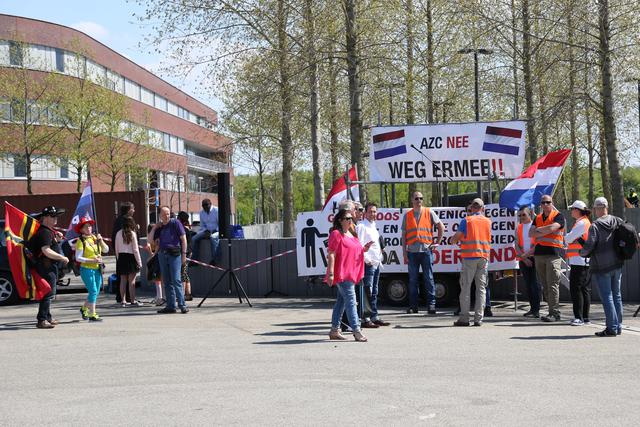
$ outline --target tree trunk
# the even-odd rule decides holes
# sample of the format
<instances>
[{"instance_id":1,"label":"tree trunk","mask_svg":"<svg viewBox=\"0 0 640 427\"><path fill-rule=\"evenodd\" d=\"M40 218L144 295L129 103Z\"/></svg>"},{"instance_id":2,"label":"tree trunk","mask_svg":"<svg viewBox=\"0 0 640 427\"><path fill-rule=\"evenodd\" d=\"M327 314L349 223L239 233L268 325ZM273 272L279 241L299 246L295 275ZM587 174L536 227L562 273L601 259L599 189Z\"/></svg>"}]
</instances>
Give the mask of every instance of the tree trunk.
<instances>
[{"instance_id":1,"label":"tree trunk","mask_svg":"<svg viewBox=\"0 0 640 427\"><path fill-rule=\"evenodd\" d=\"M292 175L293 171L293 147L290 127L290 123L292 115L292 101L291 99L292 91L290 86L288 56L289 52L288 47L286 29L288 17L285 9L284 0L278 0L277 5L278 33L278 61L280 81L281 121L281 133L280 140L282 151L282 168L283 234L284 237L290 237L294 236L294 216L293 193Z\"/></svg>"},{"instance_id":2,"label":"tree trunk","mask_svg":"<svg viewBox=\"0 0 640 427\"><path fill-rule=\"evenodd\" d=\"M337 118L338 114L337 99L337 76L338 72L334 58L335 50L333 50L329 58L329 95L328 93L329 101L329 122L330 144L331 169L332 183L341 176L340 170L339 155L338 127Z\"/></svg>"},{"instance_id":3,"label":"tree trunk","mask_svg":"<svg viewBox=\"0 0 640 427\"><path fill-rule=\"evenodd\" d=\"M350 132L351 152L351 163L361 165L361 160L363 144L362 113L361 96L362 96L360 78L359 62L357 20L356 0L344 0L344 4L346 25L346 42L347 70L349 85ZM360 186L360 195L363 200L367 200L366 189L364 186Z\"/></svg>"},{"instance_id":4,"label":"tree trunk","mask_svg":"<svg viewBox=\"0 0 640 427\"><path fill-rule=\"evenodd\" d=\"M313 0L305 0L304 16L305 15L308 63L309 102L310 124L310 134L312 153L312 164L314 188L314 210L321 210L324 204L324 172L321 159L322 155L322 150L321 141L318 137L319 86L318 79L318 64L316 56L315 37L315 18L313 14Z\"/></svg>"},{"instance_id":5,"label":"tree trunk","mask_svg":"<svg viewBox=\"0 0 640 427\"><path fill-rule=\"evenodd\" d=\"M604 140L606 148L610 179L611 197L610 203L612 204L611 212L615 215L620 217L624 217L624 195L623 184L619 166L615 122L613 100L613 85L611 73L611 58L610 43L611 35L610 30L609 7L608 0L598 0L599 14L599 50L601 73L602 108L603 114Z\"/></svg>"},{"instance_id":6,"label":"tree trunk","mask_svg":"<svg viewBox=\"0 0 640 427\"><path fill-rule=\"evenodd\" d=\"M522 0L522 10L523 30L522 34L523 42L523 75L527 121L527 131L529 142L529 157L530 163L534 163L538 159L537 136L535 126L534 110L533 87L531 68L531 40L530 33L531 29L529 11L529 0Z\"/></svg>"},{"instance_id":7,"label":"tree trunk","mask_svg":"<svg viewBox=\"0 0 640 427\"><path fill-rule=\"evenodd\" d=\"M594 149L593 142L591 116L590 111L589 100L585 98L585 111L586 133L587 142L588 162L588 196L587 205L591 207L594 200ZM585 89L588 82L588 78L585 78Z\"/></svg>"},{"instance_id":8,"label":"tree trunk","mask_svg":"<svg viewBox=\"0 0 640 427\"><path fill-rule=\"evenodd\" d=\"M518 71L518 63L517 59L518 55L516 47L517 45L517 14L515 4L515 0L511 0L512 26L512 44L513 48L512 63L512 69L514 88L514 96L513 115L513 119L516 120L519 118L519 94Z\"/></svg>"},{"instance_id":9,"label":"tree trunk","mask_svg":"<svg viewBox=\"0 0 640 427\"><path fill-rule=\"evenodd\" d=\"M574 36L573 20L572 17L573 9L570 5L567 14L567 22L569 46L567 46L569 59L569 116L570 138L572 153L571 157L572 161L571 176L571 197L572 201L580 199L579 180L579 173L578 154L576 132L576 105L574 93L575 93L575 64L573 48Z\"/></svg>"},{"instance_id":10,"label":"tree trunk","mask_svg":"<svg viewBox=\"0 0 640 427\"><path fill-rule=\"evenodd\" d=\"M599 124L599 154L601 171L602 188L604 197L609 201L611 201L611 183L609 177L609 168L608 164L606 142L604 132L604 125L602 116L601 114Z\"/></svg>"},{"instance_id":11,"label":"tree trunk","mask_svg":"<svg viewBox=\"0 0 640 427\"><path fill-rule=\"evenodd\" d=\"M415 46L414 31L414 13L413 0L407 0L405 7L406 15L406 74L405 78L406 114L406 124L415 124L414 95L415 85L414 64L415 66L414 53ZM408 196L407 194L408 205L411 206L411 197L417 188L416 182L410 182L408 186Z\"/></svg>"}]
</instances>

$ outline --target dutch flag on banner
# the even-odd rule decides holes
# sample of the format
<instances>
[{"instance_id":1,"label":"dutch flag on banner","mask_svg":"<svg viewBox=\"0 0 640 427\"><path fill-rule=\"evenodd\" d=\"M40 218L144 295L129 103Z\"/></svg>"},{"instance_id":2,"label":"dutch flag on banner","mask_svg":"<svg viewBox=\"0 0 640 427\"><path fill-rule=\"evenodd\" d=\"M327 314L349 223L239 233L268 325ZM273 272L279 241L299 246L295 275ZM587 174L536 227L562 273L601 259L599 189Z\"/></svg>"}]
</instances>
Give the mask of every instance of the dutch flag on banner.
<instances>
[{"instance_id":1,"label":"dutch flag on banner","mask_svg":"<svg viewBox=\"0 0 640 427\"><path fill-rule=\"evenodd\" d=\"M500 207L515 210L523 206L528 206L539 205L542 195L552 195L555 186L560 176L564 164L571 153L570 148L549 153L539 159L528 168L517 178L510 182L500 194L499 203Z\"/></svg>"},{"instance_id":2,"label":"dutch flag on banner","mask_svg":"<svg viewBox=\"0 0 640 427\"><path fill-rule=\"evenodd\" d=\"M372 136L373 142L374 159L381 159L395 156L407 153L405 142L405 133L404 129L400 129L375 135Z\"/></svg>"},{"instance_id":3,"label":"dutch flag on banner","mask_svg":"<svg viewBox=\"0 0 640 427\"><path fill-rule=\"evenodd\" d=\"M518 155L519 153L519 147L522 136L522 130L501 127L487 126L486 130L485 139L482 151L501 153L499 154Z\"/></svg>"}]
</instances>

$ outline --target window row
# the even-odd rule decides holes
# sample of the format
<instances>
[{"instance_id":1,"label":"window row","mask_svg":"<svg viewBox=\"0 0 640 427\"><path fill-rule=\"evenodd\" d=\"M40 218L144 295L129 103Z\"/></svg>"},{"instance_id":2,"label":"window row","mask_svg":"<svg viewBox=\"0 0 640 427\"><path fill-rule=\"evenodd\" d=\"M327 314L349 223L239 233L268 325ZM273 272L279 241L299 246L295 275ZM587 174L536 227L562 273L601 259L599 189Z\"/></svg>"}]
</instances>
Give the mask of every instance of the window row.
<instances>
[{"instance_id":1,"label":"window row","mask_svg":"<svg viewBox=\"0 0 640 427\"><path fill-rule=\"evenodd\" d=\"M74 180L78 177L74 171L69 169L68 164L66 160L49 156L40 155L38 156L33 156L31 160L31 175L33 179L65 179ZM27 165L26 160L23 156L11 155L2 155L0 158L0 178L26 178L27 174Z\"/></svg>"},{"instance_id":2,"label":"window row","mask_svg":"<svg viewBox=\"0 0 640 427\"><path fill-rule=\"evenodd\" d=\"M204 127L211 129L214 125L204 118L196 115L135 82L128 79L93 61L78 54L61 49L46 46L29 44L12 41L0 40L0 66L23 66L27 68L48 71L55 71L76 77L86 78L94 83L102 85L108 88L145 104Z\"/></svg>"}]
</instances>

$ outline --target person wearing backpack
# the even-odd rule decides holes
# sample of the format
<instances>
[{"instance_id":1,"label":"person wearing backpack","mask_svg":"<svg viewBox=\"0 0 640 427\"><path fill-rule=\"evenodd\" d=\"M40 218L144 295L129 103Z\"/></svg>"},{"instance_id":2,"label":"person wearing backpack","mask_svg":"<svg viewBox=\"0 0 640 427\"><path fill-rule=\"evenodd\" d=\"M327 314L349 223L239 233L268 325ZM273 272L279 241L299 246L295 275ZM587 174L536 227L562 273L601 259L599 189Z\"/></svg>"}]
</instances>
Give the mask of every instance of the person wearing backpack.
<instances>
[{"instance_id":1,"label":"person wearing backpack","mask_svg":"<svg viewBox=\"0 0 640 427\"><path fill-rule=\"evenodd\" d=\"M589 269L593 283L597 286L604 310L606 319L606 328L602 331L594 333L599 337L614 337L621 333L622 317L623 313L621 291L621 283L623 260L619 256L615 246L614 237L615 232L624 222L621 218L608 214L608 201L603 196L595 199L593 211L596 219L589 228L587 241L579 240L584 246L579 251L579 255L586 258L590 258Z\"/></svg>"}]
</instances>

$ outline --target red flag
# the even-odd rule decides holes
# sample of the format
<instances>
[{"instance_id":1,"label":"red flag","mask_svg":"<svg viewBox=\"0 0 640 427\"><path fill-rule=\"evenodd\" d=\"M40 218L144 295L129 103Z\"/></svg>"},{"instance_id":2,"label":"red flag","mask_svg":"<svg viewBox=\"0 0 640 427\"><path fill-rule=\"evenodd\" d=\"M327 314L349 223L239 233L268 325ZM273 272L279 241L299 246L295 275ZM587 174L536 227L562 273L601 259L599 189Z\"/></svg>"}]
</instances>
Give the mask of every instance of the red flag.
<instances>
[{"instance_id":1,"label":"red flag","mask_svg":"<svg viewBox=\"0 0 640 427\"><path fill-rule=\"evenodd\" d=\"M333 185L327 197L323 210L333 210L334 201L336 205L342 200L347 198L347 189L345 181L346 173L345 173L333 183ZM359 200L358 184L352 184L350 187L353 196L355 200ZM349 170L349 181L357 181L357 175L355 167L351 167Z\"/></svg>"},{"instance_id":2,"label":"red flag","mask_svg":"<svg viewBox=\"0 0 640 427\"><path fill-rule=\"evenodd\" d=\"M20 298L35 300L40 300L52 290L47 281L40 276L33 268L28 268L24 253L24 248L25 244L36 232L40 226L39 222L34 219L5 201L5 226L7 246L7 251L11 272Z\"/></svg>"}]
</instances>

